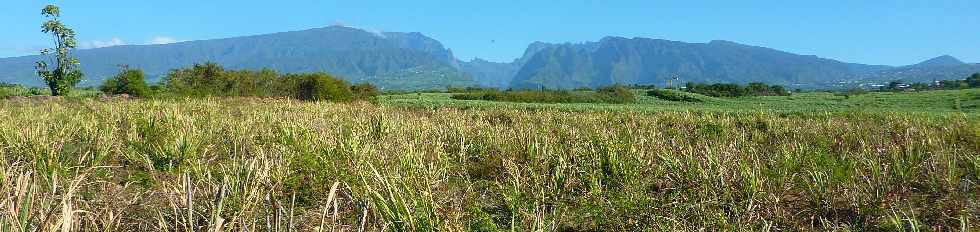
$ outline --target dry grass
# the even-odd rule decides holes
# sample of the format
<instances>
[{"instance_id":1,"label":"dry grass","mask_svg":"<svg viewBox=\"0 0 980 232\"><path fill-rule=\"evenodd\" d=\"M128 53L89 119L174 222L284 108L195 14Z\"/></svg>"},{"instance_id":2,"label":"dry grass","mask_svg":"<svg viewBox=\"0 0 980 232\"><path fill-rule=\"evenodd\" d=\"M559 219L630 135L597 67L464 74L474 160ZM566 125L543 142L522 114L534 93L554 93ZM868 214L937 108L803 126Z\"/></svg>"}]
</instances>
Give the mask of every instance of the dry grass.
<instances>
[{"instance_id":1,"label":"dry grass","mask_svg":"<svg viewBox=\"0 0 980 232\"><path fill-rule=\"evenodd\" d=\"M975 230L980 218L980 124L975 117L952 113L944 116L919 116L899 113L774 115L765 113L637 112L571 112L558 110L403 108L358 104L307 103L283 100L238 99L99 101L90 99L56 100L41 102L0 102L0 231L494 231L781 230Z\"/></svg>"}]
</instances>

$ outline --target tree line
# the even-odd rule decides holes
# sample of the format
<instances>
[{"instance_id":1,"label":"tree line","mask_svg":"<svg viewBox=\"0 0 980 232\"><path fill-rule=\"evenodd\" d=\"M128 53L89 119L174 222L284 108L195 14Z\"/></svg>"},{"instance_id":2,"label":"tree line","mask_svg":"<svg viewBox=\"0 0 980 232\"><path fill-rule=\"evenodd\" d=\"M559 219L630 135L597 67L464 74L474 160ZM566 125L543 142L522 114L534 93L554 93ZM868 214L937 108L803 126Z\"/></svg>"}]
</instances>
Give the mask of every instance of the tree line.
<instances>
[{"instance_id":1,"label":"tree line","mask_svg":"<svg viewBox=\"0 0 980 232\"><path fill-rule=\"evenodd\" d=\"M161 96L220 97L288 97L303 100L319 101L324 100L331 101L370 100L378 94L377 88L370 84L360 84L352 85L345 81L325 73L280 74L270 69L254 70L228 70L215 63L204 63L185 68L173 70L157 85L150 85L146 83L144 74L142 70L125 68L120 73L104 82L100 90L108 94L127 94L138 97Z\"/></svg>"},{"instance_id":2,"label":"tree line","mask_svg":"<svg viewBox=\"0 0 980 232\"><path fill-rule=\"evenodd\" d=\"M632 91L625 86L617 85L612 86L602 87L595 90L575 90L571 91L567 90L509 90L503 91L492 89L473 90L452 95L451 99L462 100L475 100L532 103L604 103L621 104L635 102L635 97Z\"/></svg>"},{"instance_id":3,"label":"tree line","mask_svg":"<svg viewBox=\"0 0 980 232\"><path fill-rule=\"evenodd\" d=\"M777 85L769 85L762 83L755 82L744 86L732 83L718 83L714 84L698 83L690 82L686 84L686 91L714 97L731 97L754 96L789 96L790 94L783 86Z\"/></svg>"},{"instance_id":4,"label":"tree line","mask_svg":"<svg viewBox=\"0 0 980 232\"><path fill-rule=\"evenodd\" d=\"M880 87L880 91L912 91L935 90L951 90L975 88L980 88L980 73L976 73L966 78L959 80L943 80L934 82L930 84L921 82L907 83L901 80L889 82L887 85Z\"/></svg>"}]
</instances>

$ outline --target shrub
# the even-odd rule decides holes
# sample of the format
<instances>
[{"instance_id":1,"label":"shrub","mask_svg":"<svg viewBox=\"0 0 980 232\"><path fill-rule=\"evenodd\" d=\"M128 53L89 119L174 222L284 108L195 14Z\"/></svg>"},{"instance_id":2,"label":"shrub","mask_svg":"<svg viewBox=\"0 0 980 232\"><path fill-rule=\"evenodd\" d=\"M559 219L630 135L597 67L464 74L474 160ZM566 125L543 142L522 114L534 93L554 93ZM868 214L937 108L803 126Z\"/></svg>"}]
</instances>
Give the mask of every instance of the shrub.
<instances>
[{"instance_id":1,"label":"shrub","mask_svg":"<svg viewBox=\"0 0 980 232\"><path fill-rule=\"evenodd\" d=\"M101 91L108 94L126 94L138 97L144 97L149 96L151 92L145 80L143 71L138 69L127 69L122 71L114 77L107 79L100 88Z\"/></svg>"},{"instance_id":2,"label":"shrub","mask_svg":"<svg viewBox=\"0 0 980 232\"><path fill-rule=\"evenodd\" d=\"M687 83L686 87L688 92L697 93L709 96L718 97L731 97L754 96L789 96L790 94L783 86L775 85L768 85L756 82L746 86L742 86L732 83L718 83L714 84L694 83Z\"/></svg>"},{"instance_id":3,"label":"shrub","mask_svg":"<svg viewBox=\"0 0 980 232\"><path fill-rule=\"evenodd\" d=\"M671 101L696 102L702 102L702 100L680 92L670 90L658 89L654 89L647 92L648 95L654 97L664 100Z\"/></svg>"},{"instance_id":4,"label":"shrub","mask_svg":"<svg viewBox=\"0 0 980 232\"><path fill-rule=\"evenodd\" d=\"M491 101L514 102L537 103L615 103L619 104L632 102L636 99L631 90L621 86L602 87L599 91L594 92L588 91L545 90L533 90L511 91L487 90L480 92L473 92L453 95L452 98L459 100L478 100Z\"/></svg>"},{"instance_id":5,"label":"shrub","mask_svg":"<svg viewBox=\"0 0 980 232\"><path fill-rule=\"evenodd\" d=\"M295 98L302 100L313 101L320 101L324 100L337 101L348 101L354 98L354 94L351 90L350 85L345 81L333 77L324 73L313 73L311 74L288 74L283 77L288 82L295 83Z\"/></svg>"},{"instance_id":6,"label":"shrub","mask_svg":"<svg viewBox=\"0 0 980 232\"><path fill-rule=\"evenodd\" d=\"M362 83L351 86L351 90L356 98L361 99L372 99L380 94L379 93L378 88L373 85L369 83Z\"/></svg>"},{"instance_id":7,"label":"shrub","mask_svg":"<svg viewBox=\"0 0 980 232\"><path fill-rule=\"evenodd\" d=\"M377 88L369 84L360 84L356 86L350 86L347 82L324 73L293 74L281 75L270 69L264 69L256 71L248 70L226 70L222 67L213 63L197 64L189 68L174 70L164 79L165 91L180 96L226 96L249 97L290 97L304 100L317 101L321 100L346 101L356 98L368 99L378 95Z\"/></svg>"},{"instance_id":8,"label":"shrub","mask_svg":"<svg viewBox=\"0 0 980 232\"><path fill-rule=\"evenodd\" d=\"M614 86L603 87L598 90L598 95L604 98L604 102L613 103L630 103L634 101L635 97L632 91L624 86L618 85L612 85Z\"/></svg>"},{"instance_id":9,"label":"shrub","mask_svg":"<svg viewBox=\"0 0 980 232\"><path fill-rule=\"evenodd\" d=\"M26 95L34 96L41 95L45 95L47 94L45 90L42 88L35 87L31 87L28 91L28 94Z\"/></svg>"},{"instance_id":10,"label":"shrub","mask_svg":"<svg viewBox=\"0 0 980 232\"><path fill-rule=\"evenodd\" d=\"M284 92L288 92L288 86L283 86L280 80L279 74L269 68L256 71L249 70L225 71L222 86L224 85L223 94L227 96L244 96L263 97L282 96Z\"/></svg>"},{"instance_id":11,"label":"shrub","mask_svg":"<svg viewBox=\"0 0 980 232\"><path fill-rule=\"evenodd\" d=\"M0 84L0 97L2 97L24 95L27 93L28 89L23 86L15 84L1 83Z\"/></svg>"},{"instance_id":12,"label":"shrub","mask_svg":"<svg viewBox=\"0 0 980 232\"><path fill-rule=\"evenodd\" d=\"M223 95L221 90L224 82L224 68L214 63L207 63L203 64L196 64L190 68L173 70L165 77L164 82L167 89L171 92L179 95L192 96L202 96Z\"/></svg>"}]
</instances>

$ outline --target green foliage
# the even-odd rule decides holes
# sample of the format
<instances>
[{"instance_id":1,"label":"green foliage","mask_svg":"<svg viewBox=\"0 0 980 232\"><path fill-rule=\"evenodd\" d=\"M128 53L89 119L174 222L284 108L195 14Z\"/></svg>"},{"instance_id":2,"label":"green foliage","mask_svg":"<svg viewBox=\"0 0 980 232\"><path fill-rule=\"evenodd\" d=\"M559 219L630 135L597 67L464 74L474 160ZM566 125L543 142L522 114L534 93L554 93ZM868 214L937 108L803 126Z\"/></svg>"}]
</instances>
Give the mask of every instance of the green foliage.
<instances>
[{"instance_id":1,"label":"green foliage","mask_svg":"<svg viewBox=\"0 0 980 232\"><path fill-rule=\"evenodd\" d=\"M196 64L189 68L173 70L164 78L163 83L168 91L177 95L190 96L243 96L259 97L286 96L291 87L284 83L276 72L270 69L264 69L256 71L246 70L227 70L219 65L210 63Z\"/></svg>"},{"instance_id":2,"label":"green foliage","mask_svg":"<svg viewBox=\"0 0 980 232\"><path fill-rule=\"evenodd\" d=\"M314 73L310 74L288 74L283 77L288 83L294 83L296 89L295 96L296 99L312 101L321 101L325 100L334 101L348 101L354 99L354 94L346 81L333 77L325 73Z\"/></svg>"},{"instance_id":3,"label":"green foliage","mask_svg":"<svg viewBox=\"0 0 980 232\"><path fill-rule=\"evenodd\" d=\"M350 86L351 90L356 98L361 99L372 100L376 98L379 94L377 87L369 83L361 83Z\"/></svg>"},{"instance_id":4,"label":"green foliage","mask_svg":"<svg viewBox=\"0 0 980 232\"><path fill-rule=\"evenodd\" d=\"M230 96L231 89L228 89L231 85L229 76L226 76L224 68L217 64L208 62L210 63L196 64L189 68L173 70L164 78L164 84L169 91L178 95L195 96Z\"/></svg>"},{"instance_id":5,"label":"green foliage","mask_svg":"<svg viewBox=\"0 0 980 232\"><path fill-rule=\"evenodd\" d=\"M447 88L446 93L460 93L477 92L481 92L494 90L496 89L490 88L474 87L470 86L472 87L451 87Z\"/></svg>"},{"instance_id":6,"label":"green foliage","mask_svg":"<svg viewBox=\"0 0 980 232\"><path fill-rule=\"evenodd\" d=\"M976 73L964 79L958 80L942 80L932 84L923 83L919 82L908 84L900 80L888 82L888 85L881 87L880 91L889 91L894 92L912 90L918 91L931 90L953 90L975 88L980 88L980 73Z\"/></svg>"},{"instance_id":7,"label":"green foliage","mask_svg":"<svg viewBox=\"0 0 980 232\"><path fill-rule=\"evenodd\" d=\"M677 91L673 90L659 89L652 89L646 93L650 96L656 97L660 99L669 101L692 102L701 102L702 100L687 94Z\"/></svg>"},{"instance_id":8,"label":"green foliage","mask_svg":"<svg viewBox=\"0 0 980 232\"><path fill-rule=\"evenodd\" d=\"M28 95L38 96L40 95L44 95L46 94L45 90L44 90L40 88L35 87L31 87L28 92Z\"/></svg>"},{"instance_id":9,"label":"green foliage","mask_svg":"<svg viewBox=\"0 0 980 232\"><path fill-rule=\"evenodd\" d=\"M608 103L616 103L620 104L631 103L636 100L633 91L626 87L621 85L614 85L612 86L602 87L597 90L597 94L599 94L599 98Z\"/></svg>"},{"instance_id":10,"label":"green foliage","mask_svg":"<svg viewBox=\"0 0 980 232\"><path fill-rule=\"evenodd\" d=\"M473 100L532 103L613 103L617 104L630 103L636 100L632 91L622 86L611 86L602 88L597 91L577 91L555 90L531 90L511 91L487 90L483 91L458 94L454 94L451 98L459 100Z\"/></svg>"},{"instance_id":11,"label":"green foliage","mask_svg":"<svg viewBox=\"0 0 980 232\"><path fill-rule=\"evenodd\" d=\"M55 48L49 49L43 49L41 53L43 57L54 52L54 60L55 67L49 69L49 65L47 61L37 61L35 65L35 70L48 86L53 96L62 96L67 95L76 84L81 81L83 75L80 69L80 65L77 59L71 55L71 51L76 47L75 32L60 22L60 10L57 6L51 5L47 5L42 11L43 16L50 19L42 24L42 32L50 34L55 42Z\"/></svg>"},{"instance_id":12,"label":"green foliage","mask_svg":"<svg viewBox=\"0 0 980 232\"><path fill-rule=\"evenodd\" d=\"M317 101L321 100L336 101L347 101L355 99L370 100L379 93L376 87L367 83L351 86L345 81L325 73L304 73L280 75L269 69L265 69L257 71L245 70L227 70L214 63L195 64L189 68L174 70L163 79L166 92L179 96L188 96L203 97L207 96L246 97L289 97L304 100Z\"/></svg>"},{"instance_id":13,"label":"green foliage","mask_svg":"<svg viewBox=\"0 0 980 232\"><path fill-rule=\"evenodd\" d=\"M734 83L718 83L714 84L696 83L689 82L686 85L688 92L696 93L716 97L731 97L754 96L789 96L790 94L783 86L775 85L767 85L763 83L751 83L746 86L742 86Z\"/></svg>"},{"instance_id":14,"label":"green foliage","mask_svg":"<svg viewBox=\"0 0 980 232\"><path fill-rule=\"evenodd\" d=\"M965 80L966 83L972 88L980 88L980 73L975 73Z\"/></svg>"},{"instance_id":15,"label":"green foliage","mask_svg":"<svg viewBox=\"0 0 980 232\"><path fill-rule=\"evenodd\" d=\"M28 88L25 87L21 85L15 84L4 83L0 83L0 97L16 96L20 96L27 95L28 93Z\"/></svg>"},{"instance_id":16,"label":"green foliage","mask_svg":"<svg viewBox=\"0 0 980 232\"><path fill-rule=\"evenodd\" d=\"M145 80L143 71L139 69L125 69L115 76L115 77L107 79L100 88L101 91L108 94L126 94L137 97L148 97L152 92L147 84Z\"/></svg>"}]
</instances>

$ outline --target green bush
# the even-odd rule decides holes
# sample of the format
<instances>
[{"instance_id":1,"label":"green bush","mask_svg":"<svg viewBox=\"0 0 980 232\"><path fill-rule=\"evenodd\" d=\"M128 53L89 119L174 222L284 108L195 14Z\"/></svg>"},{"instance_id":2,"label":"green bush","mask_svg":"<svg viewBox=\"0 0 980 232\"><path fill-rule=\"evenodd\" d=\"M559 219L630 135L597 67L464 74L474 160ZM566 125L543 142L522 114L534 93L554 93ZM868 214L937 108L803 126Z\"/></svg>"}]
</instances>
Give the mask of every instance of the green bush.
<instances>
[{"instance_id":1,"label":"green bush","mask_svg":"<svg viewBox=\"0 0 980 232\"><path fill-rule=\"evenodd\" d=\"M27 95L28 89L23 86L15 84L4 83L0 83L0 97L17 96Z\"/></svg>"},{"instance_id":2,"label":"green bush","mask_svg":"<svg viewBox=\"0 0 980 232\"><path fill-rule=\"evenodd\" d=\"M452 96L453 99L462 100L478 100L491 101L514 102L537 103L618 103L616 104L629 103L635 101L635 97L631 90L621 86L602 87L599 91L578 91L556 90L533 90L511 91L487 90L479 92L475 92L456 94Z\"/></svg>"},{"instance_id":3,"label":"green bush","mask_svg":"<svg viewBox=\"0 0 980 232\"><path fill-rule=\"evenodd\" d=\"M614 85L612 86L599 88L597 92L600 97L604 98L602 102L613 103L631 103L635 101L635 97L632 91L624 86L618 85Z\"/></svg>"},{"instance_id":4,"label":"green bush","mask_svg":"<svg viewBox=\"0 0 980 232\"><path fill-rule=\"evenodd\" d=\"M37 87L31 87L28 91L27 95L32 96L46 95L49 93L45 89Z\"/></svg>"},{"instance_id":5,"label":"green bush","mask_svg":"<svg viewBox=\"0 0 980 232\"><path fill-rule=\"evenodd\" d=\"M334 101L347 101L351 100L355 97L350 86L346 81L338 79L324 73L313 73L309 74L289 74L282 77L289 82L295 83L295 98L302 100L313 101L321 101L325 100Z\"/></svg>"},{"instance_id":6,"label":"green bush","mask_svg":"<svg viewBox=\"0 0 980 232\"><path fill-rule=\"evenodd\" d=\"M754 96L789 96L790 94L783 86L775 85L768 85L756 82L757 83L751 83L746 86L742 86L734 83L718 83L714 84L694 83L687 83L686 90L689 92L715 97L731 97Z\"/></svg>"},{"instance_id":7,"label":"green bush","mask_svg":"<svg viewBox=\"0 0 980 232\"><path fill-rule=\"evenodd\" d=\"M648 95L654 97L664 100L671 101L696 102L702 102L702 100L683 93L671 90L658 89L654 89L647 92Z\"/></svg>"},{"instance_id":8,"label":"green bush","mask_svg":"<svg viewBox=\"0 0 980 232\"><path fill-rule=\"evenodd\" d=\"M324 73L291 74L281 75L270 69L264 69L256 71L248 70L227 70L214 63L196 64L190 68L174 70L164 79L164 91L179 96L221 96L244 97L290 97L303 100L317 101L321 100L340 101L348 101L356 98L363 99L370 99L378 94L377 88L369 84L360 84L356 86L350 86L347 82Z\"/></svg>"},{"instance_id":9,"label":"green bush","mask_svg":"<svg viewBox=\"0 0 980 232\"><path fill-rule=\"evenodd\" d=\"M372 99L379 95L379 91L378 91L377 87L369 83L362 83L351 86L351 90L356 98L361 99Z\"/></svg>"},{"instance_id":10,"label":"green bush","mask_svg":"<svg viewBox=\"0 0 980 232\"><path fill-rule=\"evenodd\" d=\"M138 69L127 69L122 71L114 77L107 79L100 88L101 91L108 94L126 94L138 97L144 97L149 96L151 92L149 87L145 81L144 72Z\"/></svg>"},{"instance_id":11,"label":"green bush","mask_svg":"<svg viewBox=\"0 0 980 232\"><path fill-rule=\"evenodd\" d=\"M170 92L178 95L191 96L202 96L225 95L223 90L225 85L224 68L214 63L207 63L203 64L196 64L190 68L173 70L165 77L164 82L166 89Z\"/></svg>"}]
</instances>

